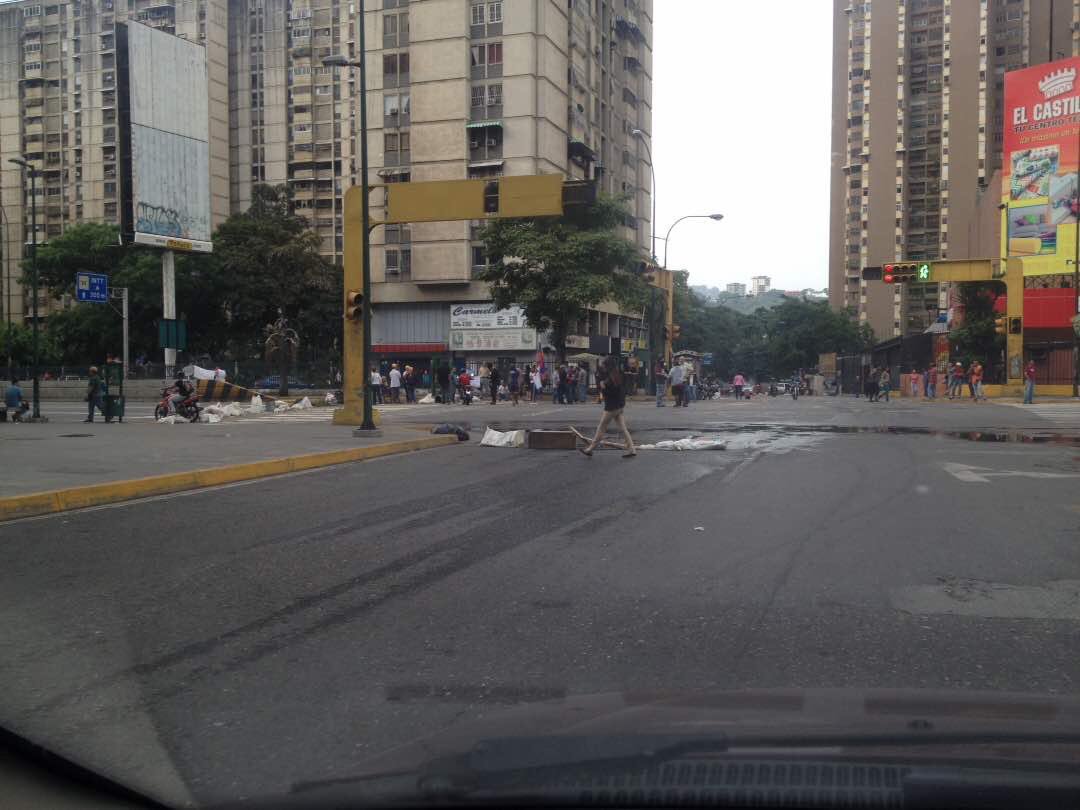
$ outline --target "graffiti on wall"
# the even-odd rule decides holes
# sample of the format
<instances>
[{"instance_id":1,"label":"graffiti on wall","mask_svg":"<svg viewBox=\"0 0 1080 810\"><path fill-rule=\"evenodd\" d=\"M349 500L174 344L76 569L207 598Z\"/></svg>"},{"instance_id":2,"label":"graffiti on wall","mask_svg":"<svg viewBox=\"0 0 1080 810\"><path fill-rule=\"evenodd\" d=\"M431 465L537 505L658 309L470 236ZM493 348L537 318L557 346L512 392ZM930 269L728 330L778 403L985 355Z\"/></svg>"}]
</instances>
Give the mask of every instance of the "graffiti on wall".
<instances>
[{"instance_id":1,"label":"graffiti on wall","mask_svg":"<svg viewBox=\"0 0 1080 810\"><path fill-rule=\"evenodd\" d=\"M175 209L142 202L138 202L136 213L136 230L140 232L173 237L187 237L188 229L184 226L180 212Z\"/></svg>"}]
</instances>

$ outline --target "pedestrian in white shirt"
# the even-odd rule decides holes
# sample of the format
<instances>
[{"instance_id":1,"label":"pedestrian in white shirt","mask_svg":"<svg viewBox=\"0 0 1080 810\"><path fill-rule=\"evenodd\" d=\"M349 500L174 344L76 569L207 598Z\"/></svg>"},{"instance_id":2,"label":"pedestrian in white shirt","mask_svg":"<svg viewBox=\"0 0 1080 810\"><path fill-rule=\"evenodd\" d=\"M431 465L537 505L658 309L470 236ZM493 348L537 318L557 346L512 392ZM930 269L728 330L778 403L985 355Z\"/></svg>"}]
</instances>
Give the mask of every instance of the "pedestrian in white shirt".
<instances>
[{"instance_id":1,"label":"pedestrian in white shirt","mask_svg":"<svg viewBox=\"0 0 1080 810\"><path fill-rule=\"evenodd\" d=\"M400 404L400 394L402 382L402 376L397 364L393 363L389 375L389 385L392 403L396 404Z\"/></svg>"},{"instance_id":2,"label":"pedestrian in white shirt","mask_svg":"<svg viewBox=\"0 0 1080 810\"><path fill-rule=\"evenodd\" d=\"M382 378L379 371L376 367L372 367L369 380L372 394L372 404L383 404L382 389Z\"/></svg>"}]
</instances>

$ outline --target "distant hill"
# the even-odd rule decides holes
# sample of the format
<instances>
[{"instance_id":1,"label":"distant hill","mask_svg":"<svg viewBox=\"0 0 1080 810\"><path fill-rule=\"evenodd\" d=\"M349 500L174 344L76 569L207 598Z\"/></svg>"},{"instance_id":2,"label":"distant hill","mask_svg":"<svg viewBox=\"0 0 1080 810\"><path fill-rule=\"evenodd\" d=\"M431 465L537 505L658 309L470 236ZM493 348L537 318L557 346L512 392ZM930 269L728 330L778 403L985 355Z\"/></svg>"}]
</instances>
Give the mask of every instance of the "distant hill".
<instances>
[{"instance_id":1,"label":"distant hill","mask_svg":"<svg viewBox=\"0 0 1080 810\"><path fill-rule=\"evenodd\" d=\"M741 314L751 314L760 308L771 309L783 303L787 298L782 290L771 290L756 296L742 296L718 291L717 297L708 302L731 309Z\"/></svg>"}]
</instances>

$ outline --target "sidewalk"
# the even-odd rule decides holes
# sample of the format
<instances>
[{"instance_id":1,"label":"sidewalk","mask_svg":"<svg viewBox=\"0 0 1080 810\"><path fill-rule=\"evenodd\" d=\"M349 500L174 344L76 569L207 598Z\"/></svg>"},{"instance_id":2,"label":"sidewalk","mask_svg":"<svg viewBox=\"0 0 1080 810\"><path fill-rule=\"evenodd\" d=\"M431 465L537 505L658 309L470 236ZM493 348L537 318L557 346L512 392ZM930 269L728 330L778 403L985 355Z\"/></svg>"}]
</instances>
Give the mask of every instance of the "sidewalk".
<instances>
[{"instance_id":1,"label":"sidewalk","mask_svg":"<svg viewBox=\"0 0 1080 810\"><path fill-rule=\"evenodd\" d=\"M119 424L0 423L0 520L58 511L272 475L458 443L455 436L436 436L409 426L383 425L377 438L355 439L351 427L309 422L234 425L226 421L216 425L190 424L167 425L144 421Z\"/></svg>"}]
</instances>

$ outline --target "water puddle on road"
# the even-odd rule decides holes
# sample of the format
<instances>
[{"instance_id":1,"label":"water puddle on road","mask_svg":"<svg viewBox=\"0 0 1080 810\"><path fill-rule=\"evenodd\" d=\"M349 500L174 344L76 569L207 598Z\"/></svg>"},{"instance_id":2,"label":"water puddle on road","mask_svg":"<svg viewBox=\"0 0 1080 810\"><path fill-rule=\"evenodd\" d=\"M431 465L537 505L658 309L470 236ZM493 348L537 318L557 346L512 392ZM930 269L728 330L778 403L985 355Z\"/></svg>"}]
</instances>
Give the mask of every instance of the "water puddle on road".
<instances>
[{"instance_id":1,"label":"water puddle on road","mask_svg":"<svg viewBox=\"0 0 1080 810\"><path fill-rule=\"evenodd\" d=\"M722 433L759 432L764 430L775 431L791 435L816 434L854 434L909 435L956 439L977 442L1053 444L1080 445L1080 434L1024 429L986 428L962 431L934 429L921 427L889 426L803 425L769 425L761 424L731 425L711 423L706 427L697 429L698 433ZM676 430L685 433L685 429L670 428L665 430Z\"/></svg>"}]
</instances>

